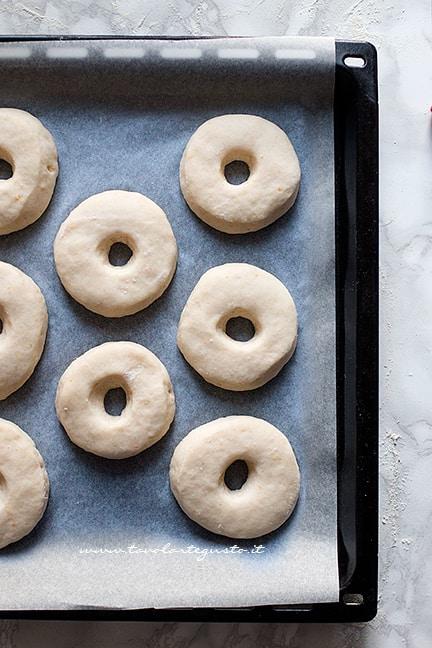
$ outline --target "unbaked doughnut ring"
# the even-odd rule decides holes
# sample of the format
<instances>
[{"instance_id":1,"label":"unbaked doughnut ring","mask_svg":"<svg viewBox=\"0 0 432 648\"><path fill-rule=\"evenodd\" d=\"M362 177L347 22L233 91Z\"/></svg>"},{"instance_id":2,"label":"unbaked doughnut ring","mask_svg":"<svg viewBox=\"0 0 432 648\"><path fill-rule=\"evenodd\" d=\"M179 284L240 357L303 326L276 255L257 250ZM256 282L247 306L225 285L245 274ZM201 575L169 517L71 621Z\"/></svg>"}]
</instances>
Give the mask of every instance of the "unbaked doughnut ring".
<instances>
[{"instance_id":1,"label":"unbaked doughnut ring","mask_svg":"<svg viewBox=\"0 0 432 648\"><path fill-rule=\"evenodd\" d=\"M300 180L300 167L296 153L287 135L275 124L258 116L235 114L212 118L201 125L191 137L184 151L180 166L180 182L182 193L191 210L202 220L216 229L227 233L236 234L256 231L272 223L291 208L297 196ZM224 176L225 166L236 160L247 163L250 175L243 184L230 184Z\"/></svg>"},{"instance_id":2,"label":"unbaked doughnut ring","mask_svg":"<svg viewBox=\"0 0 432 648\"><path fill-rule=\"evenodd\" d=\"M6 234L23 229L38 219L46 209L51 199L54 189L58 172L57 152L55 143L50 133L37 118L22 110L10 108L0 108L0 157L11 165L13 173L11 177L5 180L0 180L0 234Z\"/></svg>"},{"instance_id":3,"label":"unbaked doughnut ring","mask_svg":"<svg viewBox=\"0 0 432 648\"><path fill-rule=\"evenodd\" d=\"M297 337L297 318L295 305L287 288L273 275L255 266L241 263L233 263L215 267L207 271L199 280L188 299L180 318L177 337L178 347L187 361L207 382L226 389L242 391L258 388L277 375L291 357L295 349ZM229 319L243 316L254 324L255 334L249 341L237 341L227 335L226 326Z\"/></svg>"},{"instance_id":4,"label":"unbaked doughnut ring","mask_svg":"<svg viewBox=\"0 0 432 648\"><path fill-rule=\"evenodd\" d=\"M109 342L93 348L72 362L59 381L56 399L56 410L59 419L73 443L91 453L111 459L121 459L136 455L160 440L168 430L174 417L175 403L173 389L167 370L160 360L148 349L135 342ZM113 416L107 413L104 407L104 398L108 390L122 388L126 394L127 404L119 416Z\"/></svg>"},{"instance_id":5,"label":"unbaked doughnut ring","mask_svg":"<svg viewBox=\"0 0 432 648\"><path fill-rule=\"evenodd\" d=\"M0 261L0 400L4 400L23 385L32 374L42 354L46 337L48 322L48 315L45 300L39 288L31 278L14 266Z\"/></svg>"},{"instance_id":6,"label":"unbaked doughnut ring","mask_svg":"<svg viewBox=\"0 0 432 648\"><path fill-rule=\"evenodd\" d=\"M287 438L275 427L264 420L248 416L230 416L212 421L191 431L176 447L170 464L170 482L173 493L182 510L193 520L213 533L235 538L254 538L270 533L282 525L290 516L298 499L300 475L294 452ZM225 471L237 460L243 460L248 466L248 476L246 481L239 490L230 490L224 482Z\"/></svg>"},{"instance_id":7,"label":"unbaked doughnut ring","mask_svg":"<svg viewBox=\"0 0 432 648\"><path fill-rule=\"evenodd\" d=\"M32 531L44 514L48 502L49 488L49 482L43 459L29 436L15 424L0 418L0 549L19 540Z\"/></svg>"},{"instance_id":8,"label":"unbaked doughnut ring","mask_svg":"<svg viewBox=\"0 0 432 648\"><path fill-rule=\"evenodd\" d=\"M145 308L162 295L174 275L177 258L177 246L171 227L163 210L148 198L136 192L120 191L107 191L88 198L75 208L61 226L55 240L54 249L55 262L58 274L65 289L74 299L90 310L107 317L120 317L135 313ZM132 250L132 258L123 266L111 265L108 257L112 245L121 242Z\"/></svg>"}]
</instances>

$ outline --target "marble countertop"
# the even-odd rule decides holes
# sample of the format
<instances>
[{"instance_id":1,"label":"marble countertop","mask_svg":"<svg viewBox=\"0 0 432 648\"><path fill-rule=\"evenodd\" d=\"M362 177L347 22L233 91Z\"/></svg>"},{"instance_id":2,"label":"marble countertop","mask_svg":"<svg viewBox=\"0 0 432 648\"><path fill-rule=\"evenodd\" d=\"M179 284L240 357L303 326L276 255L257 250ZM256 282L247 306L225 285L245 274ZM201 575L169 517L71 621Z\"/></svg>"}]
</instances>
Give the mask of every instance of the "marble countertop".
<instances>
[{"instance_id":1,"label":"marble countertop","mask_svg":"<svg viewBox=\"0 0 432 648\"><path fill-rule=\"evenodd\" d=\"M430 539L432 535L432 370L432 288L432 186L431 179L432 147L431 118L432 86L430 6L429 0L331 0L182 0L163 2L148 0L0 0L0 34L33 34L62 33L97 34L324 35L373 41L379 51L381 194L381 259L380 263L381 295L381 407L380 452L381 469L379 613L371 623L352 625L273 625L93 623L26 622L0 621L0 648L35 648L110 647L199 648L206 646L278 648L358 647L367 648L429 648L432 644L432 555Z\"/></svg>"}]
</instances>

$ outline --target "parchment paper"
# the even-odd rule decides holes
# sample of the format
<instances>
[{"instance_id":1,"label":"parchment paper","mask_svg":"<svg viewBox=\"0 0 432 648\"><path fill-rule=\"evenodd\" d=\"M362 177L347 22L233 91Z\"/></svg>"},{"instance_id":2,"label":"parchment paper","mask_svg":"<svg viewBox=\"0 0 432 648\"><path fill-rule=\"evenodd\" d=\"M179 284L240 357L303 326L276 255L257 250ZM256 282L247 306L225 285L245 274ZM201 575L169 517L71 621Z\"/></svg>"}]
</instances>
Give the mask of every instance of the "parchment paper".
<instances>
[{"instance_id":1,"label":"parchment paper","mask_svg":"<svg viewBox=\"0 0 432 648\"><path fill-rule=\"evenodd\" d=\"M335 318L333 114L334 41L325 39L267 38L184 41L124 41L0 44L0 105L27 109L41 119L57 141L61 171L51 205L43 217L27 230L0 238L0 258L21 268L37 282L46 296L50 319L46 349L32 379L0 405L0 416L14 421L32 436L45 459L52 484L48 511L34 533L0 553L0 609L238 606L336 601L338 597L336 526L335 341ZM168 465L175 446L191 429L219 416L243 413L267 419L289 436L303 474L300 499L292 518L277 532L252 542L234 541L206 532L183 515L169 491ZM139 191L153 199L166 211L177 239L180 254L177 272L171 286L155 304L133 316L113 321L86 311L64 292L55 273L52 246L57 229L74 206L93 193L117 188ZM233 261L253 263L275 274L292 292L299 314L299 343L294 357L274 381L253 392L235 393L207 385L186 363L175 346L176 328L182 307L200 276L211 266ZM191 213L181 197L178 180L179 159L191 134L205 119L230 112L258 114L277 123L289 134L303 167L301 190L294 208L276 223L254 235L228 236L209 228ZM72 445L55 417L54 402L57 380L72 360L90 348L107 340L132 340L147 346L165 363L174 385L178 409L174 424L162 441L136 458L115 462L91 456Z\"/></svg>"}]
</instances>

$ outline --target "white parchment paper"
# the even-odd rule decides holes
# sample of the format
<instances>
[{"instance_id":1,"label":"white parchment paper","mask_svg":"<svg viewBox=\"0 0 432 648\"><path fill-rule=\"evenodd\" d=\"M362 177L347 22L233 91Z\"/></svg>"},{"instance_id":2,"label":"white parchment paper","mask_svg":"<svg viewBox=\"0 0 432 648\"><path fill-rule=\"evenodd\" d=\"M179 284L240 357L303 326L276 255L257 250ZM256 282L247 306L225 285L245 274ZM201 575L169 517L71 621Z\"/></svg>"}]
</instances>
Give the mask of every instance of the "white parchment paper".
<instances>
[{"instance_id":1,"label":"white parchment paper","mask_svg":"<svg viewBox=\"0 0 432 648\"><path fill-rule=\"evenodd\" d=\"M14 421L32 436L44 457L51 480L51 497L46 515L31 536L0 552L0 609L238 606L334 601L338 599L335 392L335 316L333 112L334 42L326 39L266 38L256 39L118 41L36 42L0 45L0 105L30 110L50 129L58 145L61 171L52 203L43 217L24 231L0 238L0 258L21 268L39 284L46 297L50 319L46 349L32 379L0 406L0 416ZM267 419L288 435L296 454L302 474L301 495L294 515L279 531L253 542L233 541L210 534L189 520L179 509L169 490L168 467L174 447L191 429L216 417L242 413ZM93 193L116 188L143 192L165 209L178 242L180 255L176 276L166 293L144 312L112 321L86 311L64 292L56 275L51 247L58 228L74 206ZM176 329L181 309L199 277L211 266L233 261L253 263L275 274L291 290L300 316L297 353L276 379L254 392L234 393L208 385L186 364L175 346ZM191 213L182 199L178 182L179 161L186 142L197 127L208 118L230 112L255 114L274 121L287 132L297 151L302 169L302 185L295 207L273 225L255 234L228 236L209 228ZM165 363L174 384L178 409L174 424L163 440L136 458L115 462L89 455L72 445L55 417L54 402L57 380L72 360L90 348L107 340L132 340L148 346Z\"/></svg>"}]
</instances>

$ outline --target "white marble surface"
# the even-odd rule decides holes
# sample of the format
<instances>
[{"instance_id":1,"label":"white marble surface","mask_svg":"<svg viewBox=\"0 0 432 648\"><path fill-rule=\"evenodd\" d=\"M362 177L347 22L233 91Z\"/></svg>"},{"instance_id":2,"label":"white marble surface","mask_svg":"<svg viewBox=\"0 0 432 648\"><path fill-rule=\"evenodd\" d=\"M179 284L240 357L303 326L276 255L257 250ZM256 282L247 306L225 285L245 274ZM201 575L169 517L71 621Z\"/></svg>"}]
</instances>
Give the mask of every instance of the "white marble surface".
<instances>
[{"instance_id":1,"label":"white marble surface","mask_svg":"<svg viewBox=\"0 0 432 648\"><path fill-rule=\"evenodd\" d=\"M50 623L0 621L0 648L35 648L110 647L199 648L206 646L278 648L358 647L367 648L430 648L432 644L432 484L432 370L432 186L431 182L432 148L431 114L432 86L430 4L428 0L245 0L183 0L164 2L145 0L0 0L0 34L35 33L177 34L322 35L371 40L379 49L381 138L381 416L380 604L377 619L366 625L270 625Z\"/></svg>"}]
</instances>

